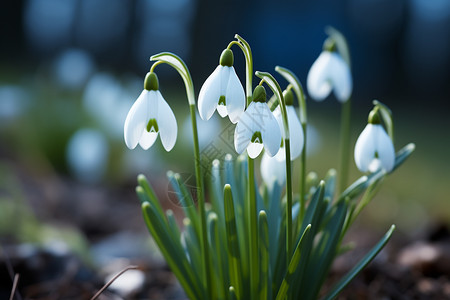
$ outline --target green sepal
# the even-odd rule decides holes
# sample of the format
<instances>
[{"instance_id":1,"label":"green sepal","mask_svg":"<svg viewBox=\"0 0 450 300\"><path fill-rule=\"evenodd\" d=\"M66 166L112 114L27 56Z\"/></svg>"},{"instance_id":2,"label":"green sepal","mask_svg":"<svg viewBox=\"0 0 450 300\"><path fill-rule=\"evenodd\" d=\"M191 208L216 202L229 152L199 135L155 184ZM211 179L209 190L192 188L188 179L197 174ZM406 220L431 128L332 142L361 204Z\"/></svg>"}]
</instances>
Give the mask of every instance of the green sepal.
<instances>
[{"instance_id":1,"label":"green sepal","mask_svg":"<svg viewBox=\"0 0 450 300\"><path fill-rule=\"evenodd\" d=\"M326 39L323 45L323 51L336 52L337 50L337 48L335 40L332 38L330 37Z\"/></svg>"},{"instance_id":2,"label":"green sepal","mask_svg":"<svg viewBox=\"0 0 450 300\"><path fill-rule=\"evenodd\" d=\"M266 91L264 87L260 85L259 85L254 89L252 101L255 102L259 102L264 103L266 102L266 98L267 96Z\"/></svg>"},{"instance_id":3,"label":"green sepal","mask_svg":"<svg viewBox=\"0 0 450 300\"><path fill-rule=\"evenodd\" d=\"M375 108L370 111L368 118L368 123L371 124L381 124L381 120L379 112L379 109L376 105Z\"/></svg>"},{"instance_id":4,"label":"green sepal","mask_svg":"<svg viewBox=\"0 0 450 300\"><path fill-rule=\"evenodd\" d=\"M152 72L148 72L146 75L144 82L144 89L149 91L154 90L159 90L159 81L157 76L156 73Z\"/></svg>"},{"instance_id":5,"label":"green sepal","mask_svg":"<svg viewBox=\"0 0 450 300\"><path fill-rule=\"evenodd\" d=\"M221 54L219 62L221 66L226 66L230 67L233 66L234 62L234 57L233 53L231 49L225 49Z\"/></svg>"}]
</instances>

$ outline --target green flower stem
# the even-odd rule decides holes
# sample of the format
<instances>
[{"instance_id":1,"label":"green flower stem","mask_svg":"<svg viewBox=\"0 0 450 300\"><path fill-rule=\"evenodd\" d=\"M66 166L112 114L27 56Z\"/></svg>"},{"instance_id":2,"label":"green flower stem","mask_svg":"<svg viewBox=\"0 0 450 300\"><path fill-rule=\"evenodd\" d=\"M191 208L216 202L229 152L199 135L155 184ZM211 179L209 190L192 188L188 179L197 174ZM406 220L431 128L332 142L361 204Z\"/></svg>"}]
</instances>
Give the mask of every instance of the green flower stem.
<instances>
[{"instance_id":1,"label":"green flower stem","mask_svg":"<svg viewBox=\"0 0 450 300\"><path fill-rule=\"evenodd\" d=\"M302 223L305 214L306 206L306 160L307 132L307 124L306 122L301 124L302 126L303 131L304 135L304 145L303 150L301 156L300 177L300 215L298 219L298 227L300 227Z\"/></svg>"},{"instance_id":2,"label":"green flower stem","mask_svg":"<svg viewBox=\"0 0 450 300\"><path fill-rule=\"evenodd\" d=\"M285 161L286 165L286 172L287 184L286 191L287 195L286 212L286 244L287 262L289 265L291 259L292 251L293 237L292 232L293 234L292 221L292 194L291 175L291 171L290 148L290 139L286 138L284 141L285 145L286 159Z\"/></svg>"},{"instance_id":3,"label":"green flower stem","mask_svg":"<svg viewBox=\"0 0 450 300\"><path fill-rule=\"evenodd\" d=\"M166 63L176 69L182 78L185 85L190 111L191 120L193 133L194 145L195 170L197 189L198 209L200 217L201 236L200 240L202 256L203 281L204 288L203 291L205 299L212 299L211 282L212 274L210 274L210 258L207 234L206 214L205 209L204 188L203 175L202 177L198 137L198 134L196 118L196 106L193 82L189 70L183 60L175 54L168 52L163 52L150 57L150 61L158 61L154 64Z\"/></svg>"},{"instance_id":4,"label":"green flower stem","mask_svg":"<svg viewBox=\"0 0 450 300\"><path fill-rule=\"evenodd\" d=\"M249 222L249 233L250 243L249 247L250 263L250 291L251 299L257 299L258 295L259 273L259 264L258 259L259 255L258 240L257 210L256 199L256 191L254 175L254 160L248 156L247 158L248 162L248 182L247 186L248 190L247 192L249 204L248 216ZM238 40L238 44L245 57L246 63L246 87L247 107L252 102L252 89L253 63L252 54L250 46L243 38L236 34L235 37ZM229 47L236 42L235 41L230 43Z\"/></svg>"},{"instance_id":5,"label":"green flower stem","mask_svg":"<svg viewBox=\"0 0 450 300\"><path fill-rule=\"evenodd\" d=\"M257 299L258 294L259 274L259 259L258 236L257 213L257 208L255 190L254 167L254 160L248 157L248 194L249 204L248 217L250 221L249 226L249 233L250 245L249 249L250 257L250 291L251 299Z\"/></svg>"},{"instance_id":6,"label":"green flower stem","mask_svg":"<svg viewBox=\"0 0 450 300\"><path fill-rule=\"evenodd\" d=\"M350 98L342 104L341 118L340 139L340 163L339 190L339 194L343 192L347 186L348 180L349 167L350 149L350 135L351 113L351 98Z\"/></svg>"},{"instance_id":7,"label":"green flower stem","mask_svg":"<svg viewBox=\"0 0 450 300\"><path fill-rule=\"evenodd\" d=\"M287 265L289 265L291 259L292 251L292 197L293 199L292 190L291 165L290 145L289 140L290 134L289 129L287 112L284 98L280 86L273 76L269 73L265 72L256 71L256 76L260 78L268 84L274 94L276 94L279 100L280 104L281 111L283 119L285 149L286 169L286 193L287 197L286 212L287 223L286 228L286 255Z\"/></svg>"},{"instance_id":8,"label":"green flower stem","mask_svg":"<svg viewBox=\"0 0 450 300\"><path fill-rule=\"evenodd\" d=\"M211 283L210 264L210 258L207 235L207 229L204 194L204 187L203 178L201 170L198 136L195 108L195 105L190 105L190 111L191 119L194 141L194 148L195 168L197 187L198 210L200 217L201 236L200 243L202 248L203 266L204 277L205 290L204 288L206 299L211 299Z\"/></svg>"},{"instance_id":9,"label":"green flower stem","mask_svg":"<svg viewBox=\"0 0 450 300\"><path fill-rule=\"evenodd\" d=\"M275 70L285 78L293 89L296 94L299 104L299 109L300 121L302 126L304 138L304 143L303 150L301 155L300 178L300 216L298 219L298 226L300 227L305 214L306 202L306 193L305 189L306 185L306 159L307 137L307 113L306 100L303 88L297 76L291 71L288 69L276 65Z\"/></svg>"}]
</instances>

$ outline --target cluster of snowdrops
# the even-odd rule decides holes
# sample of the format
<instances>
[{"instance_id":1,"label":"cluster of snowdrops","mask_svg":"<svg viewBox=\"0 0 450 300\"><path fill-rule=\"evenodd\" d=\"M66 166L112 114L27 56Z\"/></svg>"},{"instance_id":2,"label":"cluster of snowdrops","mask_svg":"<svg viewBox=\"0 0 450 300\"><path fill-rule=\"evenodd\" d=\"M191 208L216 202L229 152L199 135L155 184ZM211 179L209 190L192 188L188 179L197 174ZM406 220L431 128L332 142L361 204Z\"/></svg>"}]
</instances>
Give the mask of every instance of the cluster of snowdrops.
<instances>
[{"instance_id":1,"label":"cluster of snowdrops","mask_svg":"<svg viewBox=\"0 0 450 300\"><path fill-rule=\"evenodd\" d=\"M393 143L393 129L391 111L384 105L376 100L368 118L368 123L355 143L354 158L357 168L365 174L347 186L351 142L349 137L351 112L352 77L348 47L343 35L333 28L328 28L323 50L310 69L307 79L308 94L315 100L323 100L333 91L335 96L342 104L339 173L332 168L321 181L314 173L306 174L307 113L304 90L296 75L288 68L276 67L275 71L287 81L286 89L282 90L277 80L268 72L253 72L253 60L250 45L238 34L221 54L219 64L203 85L196 101L191 75L184 61L174 54L165 52L153 56L149 59L154 62L144 81L144 89L128 113L124 128L124 136L127 147L133 150L138 144L144 149L149 149L159 136L164 147L168 152L174 147L177 137L177 124L175 115L159 90L158 78L155 72L157 66L167 64L176 69L184 81L192 124L196 183L195 197L177 174L168 171L168 178L184 211L183 228L179 228L172 212L163 210L155 193L144 175L139 175L136 191L141 201L143 215L149 230L167 262L190 299L315 299L319 297L332 299L372 260L388 241L395 227L391 227L369 253L345 276L326 292L321 289L334 258L351 247L343 243L343 237L359 213L372 199L385 177L403 162L414 150L414 144L407 145L396 154ZM221 117L228 117L234 125L234 147L239 156L236 160L228 154L223 161L215 160L206 173L201 161L197 129L197 111L202 120L209 120L216 110ZM233 45L240 49L246 59L245 90L234 69ZM262 182L258 183L255 177L255 159L263 153L260 165ZM299 167L300 178L298 184L293 183L292 170L294 166ZM268 86L273 95L269 100L264 86ZM255 74L260 82L254 88L253 81ZM299 107L293 106L296 97Z\"/></svg>"}]
</instances>

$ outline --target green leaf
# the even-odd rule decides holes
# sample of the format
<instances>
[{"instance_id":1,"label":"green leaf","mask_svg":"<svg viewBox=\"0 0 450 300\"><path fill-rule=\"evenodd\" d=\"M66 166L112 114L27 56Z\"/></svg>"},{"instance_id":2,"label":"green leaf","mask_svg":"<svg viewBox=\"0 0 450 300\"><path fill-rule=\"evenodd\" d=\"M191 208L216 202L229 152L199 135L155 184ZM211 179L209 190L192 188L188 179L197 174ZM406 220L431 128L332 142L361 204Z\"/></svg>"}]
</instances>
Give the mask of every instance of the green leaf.
<instances>
[{"instance_id":1,"label":"green leaf","mask_svg":"<svg viewBox=\"0 0 450 300\"><path fill-rule=\"evenodd\" d=\"M395 163L393 170L392 169L391 173L395 170L402 164L403 164L406 159L410 156L415 149L415 145L414 143L410 143L397 152L396 156Z\"/></svg>"},{"instance_id":2,"label":"green leaf","mask_svg":"<svg viewBox=\"0 0 450 300\"><path fill-rule=\"evenodd\" d=\"M241 295L243 294L241 263L240 251L239 247L238 232L236 228L236 224L235 213L232 194L230 185L226 184L224 187L224 205L226 225L226 232L227 242L228 256L229 266L230 282L234 289L238 299L241 299Z\"/></svg>"},{"instance_id":3,"label":"green leaf","mask_svg":"<svg viewBox=\"0 0 450 300\"><path fill-rule=\"evenodd\" d=\"M302 257L302 251L304 243L303 242L310 231L311 227L311 224L308 224L303 232L302 236L300 238L288 267L287 271L277 295L276 299L281 300L285 299L289 290L289 288L295 278L295 281L300 282L301 278L293 276L300 262L300 258Z\"/></svg>"},{"instance_id":4,"label":"green leaf","mask_svg":"<svg viewBox=\"0 0 450 300\"><path fill-rule=\"evenodd\" d=\"M155 241L169 266L177 278L190 299L199 299L202 294L201 289L197 283L199 283L198 276L195 275L185 255L180 243L173 239L174 237L165 229L167 225L162 219L163 216L158 215L157 211L150 202L144 202L142 205L142 210L146 224Z\"/></svg>"},{"instance_id":5,"label":"green leaf","mask_svg":"<svg viewBox=\"0 0 450 300\"><path fill-rule=\"evenodd\" d=\"M267 216L265 211L260 211L259 216L259 243L260 265L260 276L259 299L267 299L268 295L268 289L270 285L269 274L269 240L268 225Z\"/></svg>"},{"instance_id":6,"label":"green leaf","mask_svg":"<svg viewBox=\"0 0 450 300\"><path fill-rule=\"evenodd\" d=\"M369 253L367 253L365 257L359 261L357 265L344 276L327 294L322 300L329 300L334 299L351 280L356 277L356 275L370 263L373 259L383 248L389 240L392 234L395 229L395 225L392 225L388 231L378 243L373 247Z\"/></svg>"}]
</instances>

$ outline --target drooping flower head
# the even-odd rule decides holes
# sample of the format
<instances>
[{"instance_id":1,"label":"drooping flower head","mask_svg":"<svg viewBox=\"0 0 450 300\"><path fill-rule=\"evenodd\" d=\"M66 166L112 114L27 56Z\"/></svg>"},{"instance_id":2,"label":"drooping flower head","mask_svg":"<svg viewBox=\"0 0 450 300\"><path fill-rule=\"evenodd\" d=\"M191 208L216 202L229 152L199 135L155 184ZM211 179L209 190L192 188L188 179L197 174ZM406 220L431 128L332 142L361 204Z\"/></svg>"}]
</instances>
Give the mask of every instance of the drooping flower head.
<instances>
[{"instance_id":1,"label":"drooping flower head","mask_svg":"<svg viewBox=\"0 0 450 300\"><path fill-rule=\"evenodd\" d=\"M200 117L205 120L210 119L215 110L217 110L221 117L228 116L232 123L237 123L239 117L243 112L245 108L245 92L233 66L234 61L233 52L229 49L225 49L222 53L220 59L220 63L211 75L207 78L200 91L198 101L198 106Z\"/></svg>"},{"instance_id":2,"label":"drooping flower head","mask_svg":"<svg viewBox=\"0 0 450 300\"><path fill-rule=\"evenodd\" d=\"M283 94L286 106L287 115L288 119L289 135L290 145L290 152L291 160L293 160L300 156L303 148L304 142L304 135L302 126L293 105L293 94L291 90L284 90ZM279 125L284 141L284 128L282 115L280 106L277 106L273 113ZM284 143L282 142L281 146L274 158L280 161L285 161L285 154Z\"/></svg>"},{"instance_id":3,"label":"drooping flower head","mask_svg":"<svg viewBox=\"0 0 450 300\"><path fill-rule=\"evenodd\" d=\"M354 156L355 162L359 170L363 172L375 172L383 168L387 172L392 171L395 163L395 150L391 139L386 132L381 124L380 115L379 117L378 107L376 107L369 113L368 123L367 125L360 135L355 145Z\"/></svg>"},{"instance_id":4,"label":"drooping flower head","mask_svg":"<svg viewBox=\"0 0 450 300\"><path fill-rule=\"evenodd\" d=\"M252 101L245 112L240 117L235 129L234 137L234 141L236 152L240 154L246 149L250 158L254 159L260 154L263 147L270 156L274 156L279 150L281 142L281 135L280 128L274 116L270 110L266 102L266 93L264 87L260 86L257 86L254 91Z\"/></svg>"},{"instance_id":5,"label":"drooping flower head","mask_svg":"<svg viewBox=\"0 0 450 300\"><path fill-rule=\"evenodd\" d=\"M145 150L151 147L159 135L162 143L166 151L170 151L173 147L176 141L177 135L177 123L174 115L170 107L161 94L159 90L159 84L157 76L154 72L148 72L144 82L144 89L138 98L132 106L126 118L124 128L124 136L125 142L128 148L133 149L139 144Z\"/></svg>"},{"instance_id":6,"label":"drooping flower head","mask_svg":"<svg viewBox=\"0 0 450 300\"><path fill-rule=\"evenodd\" d=\"M312 65L307 77L307 86L310 96L317 101L323 101L330 93L332 89L337 99L341 102L345 102L350 98L352 91L352 77L349 65L338 52L334 41L332 38L328 38L324 44L323 51Z\"/></svg>"}]
</instances>

